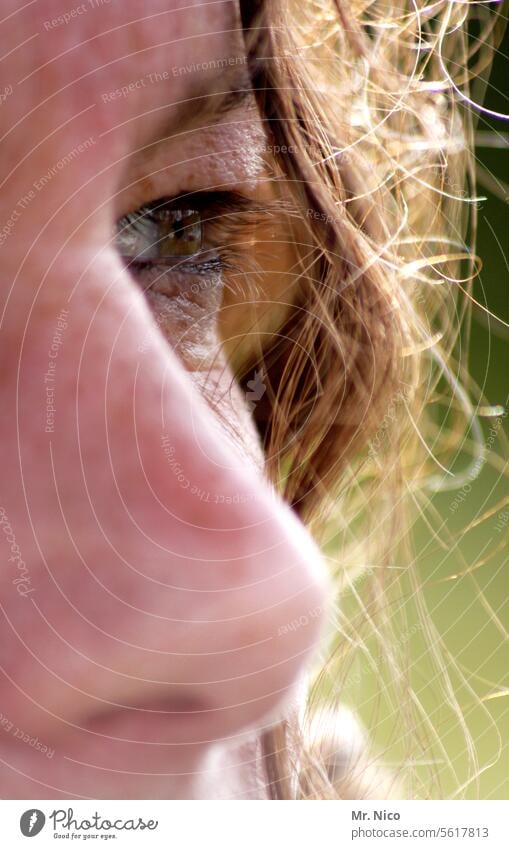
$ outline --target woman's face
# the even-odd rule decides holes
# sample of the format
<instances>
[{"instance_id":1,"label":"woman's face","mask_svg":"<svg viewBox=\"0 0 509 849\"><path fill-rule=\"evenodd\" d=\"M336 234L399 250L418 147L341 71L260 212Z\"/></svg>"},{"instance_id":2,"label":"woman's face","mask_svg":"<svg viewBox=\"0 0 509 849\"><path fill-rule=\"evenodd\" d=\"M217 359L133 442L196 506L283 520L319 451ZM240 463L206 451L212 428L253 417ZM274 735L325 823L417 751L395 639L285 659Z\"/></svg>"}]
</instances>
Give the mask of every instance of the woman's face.
<instances>
[{"instance_id":1,"label":"woman's face","mask_svg":"<svg viewBox=\"0 0 509 849\"><path fill-rule=\"evenodd\" d=\"M277 200L264 128L251 93L238 12L232 2L147 0L142 8L112 0L88 0L72 8L61 0L21 7L10 0L3 6L2 43L10 47L1 64L0 232L2 289L1 357L2 477L1 513L0 782L3 798L263 796L263 775L256 739L286 708L319 634L325 579L317 550L296 518L272 493L262 474L263 460L251 413L266 389L255 372L247 394L235 384L235 373L279 325L294 294L297 260L288 225L280 215L260 216L258 206Z\"/></svg>"}]
</instances>

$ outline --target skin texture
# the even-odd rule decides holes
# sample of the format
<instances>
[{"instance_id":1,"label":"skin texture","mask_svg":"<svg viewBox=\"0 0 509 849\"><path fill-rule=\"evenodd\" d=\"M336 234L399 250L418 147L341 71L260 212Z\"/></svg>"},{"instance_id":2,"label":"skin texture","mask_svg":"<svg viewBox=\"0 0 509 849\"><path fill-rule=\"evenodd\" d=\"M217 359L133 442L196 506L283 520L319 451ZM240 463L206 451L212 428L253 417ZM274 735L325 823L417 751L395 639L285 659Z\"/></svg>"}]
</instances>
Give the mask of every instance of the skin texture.
<instances>
[{"instance_id":1,"label":"skin texture","mask_svg":"<svg viewBox=\"0 0 509 849\"><path fill-rule=\"evenodd\" d=\"M266 161L264 128L251 98L211 126L206 102L229 76L218 68L174 74L172 68L244 55L234 4L151 0L142 6L111 2L87 10L67 23L52 24L70 5L55 0L23 8L11 1L2 5L2 43L12 49L0 65L1 89L13 86L0 109L1 316L1 491L0 792L4 798L150 798L263 797L266 793L257 737L288 706L320 635L327 586L319 553L301 525L263 479L261 452L244 397L232 384L232 363L243 359L238 343L254 326L250 292L276 304L269 319L265 308L255 313L262 331L280 320L291 300L288 273L296 261L283 218L248 229L239 257L256 252L258 272L226 292L212 282L189 294L187 281L174 277L163 292L145 294L118 257L112 241L117 218L158 197L227 185L255 198L278 196ZM123 96L104 96L137 80L146 80ZM190 125L176 117L183 104L192 102ZM165 71L170 79L151 82L149 75ZM264 250L271 239L280 250Z\"/></svg>"}]
</instances>

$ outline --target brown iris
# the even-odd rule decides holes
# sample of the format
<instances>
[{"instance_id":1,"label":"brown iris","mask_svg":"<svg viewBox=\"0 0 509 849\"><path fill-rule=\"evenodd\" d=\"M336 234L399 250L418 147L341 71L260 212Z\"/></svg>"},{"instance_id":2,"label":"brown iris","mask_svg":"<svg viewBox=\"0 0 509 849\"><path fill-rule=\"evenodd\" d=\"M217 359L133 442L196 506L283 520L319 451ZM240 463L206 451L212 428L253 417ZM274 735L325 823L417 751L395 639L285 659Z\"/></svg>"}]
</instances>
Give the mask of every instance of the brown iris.
<instances>
[{"instance_id":1,"label":"brown iris","mask_svg":"<svg viewBox=\"0 0 509 849\"><path fill-rule=\"evenodd\" d=\"M159 221L159 252L162 257L173 256L188 256L196 253L201 249L202 235L201 217L199 211L188 209L162 209Z\"/></svg>"},{"instance_id":2,"label":"brown iris","mask_svg":"<svg viewBox=\"0 0 509 849\"><path fill-rule=\"evenodd\" d=\"M140 209L123 217L117 224L116 247L120 255L128 262L157 264L172 259L186 258L198 254L202 247L202 223L200 211L190 208L155 204Z\"/></svg>"}]
</instances>

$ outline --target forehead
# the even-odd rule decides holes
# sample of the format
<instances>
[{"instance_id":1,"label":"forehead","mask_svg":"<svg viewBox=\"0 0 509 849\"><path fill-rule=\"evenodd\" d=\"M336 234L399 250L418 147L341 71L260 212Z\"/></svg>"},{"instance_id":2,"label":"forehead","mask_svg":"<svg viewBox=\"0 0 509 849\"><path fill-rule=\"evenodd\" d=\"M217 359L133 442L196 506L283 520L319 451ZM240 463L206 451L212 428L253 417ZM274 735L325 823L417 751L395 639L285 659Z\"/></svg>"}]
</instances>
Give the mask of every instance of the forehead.
<instances>
[{"instance_id":1,"label":"forehead","mask_svg":"<svg viewBox=\"0 0 509 849\"><path fill-rule=\"evenodd\" d=\"M227 43L229 31L239 26L237 3L232 0L216 0L205 2L198 0L144 0L143 4L127 3L123 0L84 0L80 3L67 0L48 0L44 3L31 2L19 7L17 0L10 0L11 14L2 16L2 26L29 30L31 34L31 52L35 64L55 57L64 62L71 60L69 52L75 50L78 55L80 46L92 49L95 59L107 62L120 51L143 60L143 52L157 47L171 47L176 59L183 58L189 49L196 51L216 48Z\"/></svg>"},{"instance_id":2,"label":"forehead","mask_svg":"<svg viewBox=\"0 0 509 849\"><path fill-rule=\"evenodd\" d=\"M43 120L55 112L61 122L72 116L78 118L81 109L94 112L96 121L110 125L119 123L133 115L148 114L159 106L178 104L217 88L219 79L226 80L243 61L244 50L237 3L226 0L203 2L196 0L147 0L142 4L128 3L123 0L52 0L42 3L29 3L20 9L17 0L10 0L0 25L3 44L19 45L0 67L2 87L13 87L17 94L9 108L25 119L33 108L41 112L41 104L45 104Z\"/></svg>"}]
</instances>

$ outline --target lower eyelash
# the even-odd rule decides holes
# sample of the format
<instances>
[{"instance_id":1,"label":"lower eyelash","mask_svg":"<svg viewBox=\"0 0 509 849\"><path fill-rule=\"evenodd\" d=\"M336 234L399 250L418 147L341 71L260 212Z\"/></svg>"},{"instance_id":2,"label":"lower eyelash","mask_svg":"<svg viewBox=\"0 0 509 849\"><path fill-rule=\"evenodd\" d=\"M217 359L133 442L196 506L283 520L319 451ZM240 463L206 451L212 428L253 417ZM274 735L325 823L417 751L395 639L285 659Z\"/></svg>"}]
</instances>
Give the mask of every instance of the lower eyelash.
<instances>
[{"instance_id":1,"label":"lower eyelash","mask_svg":"<svg viewBox=\"0 0 509 849\"><path fill-rule=\"evenodd\" d=\"M221 273L224 267L222 257L218 256L210 259L197 264L196 265L191 263L187 264L186 273L191 273L201 275Z\"/></svg>"},{"instance_id":2,"label":"lower eyelash","mask_svg":"<svg viewBox=\"0 0 509 849\"><path fill-rule=\"evenodd\" d=\"M216 255L197 261L197 257L184 258L169 258L164 261L160 260L126 260L127 267L134 273L138 272L140 274L153 270L159 270L164 274L164 270L177 273L202 276L208 274L217 274L221 272L223 268L223 262L221 256L214 252Z\"/></svg>"}]
</instances>

